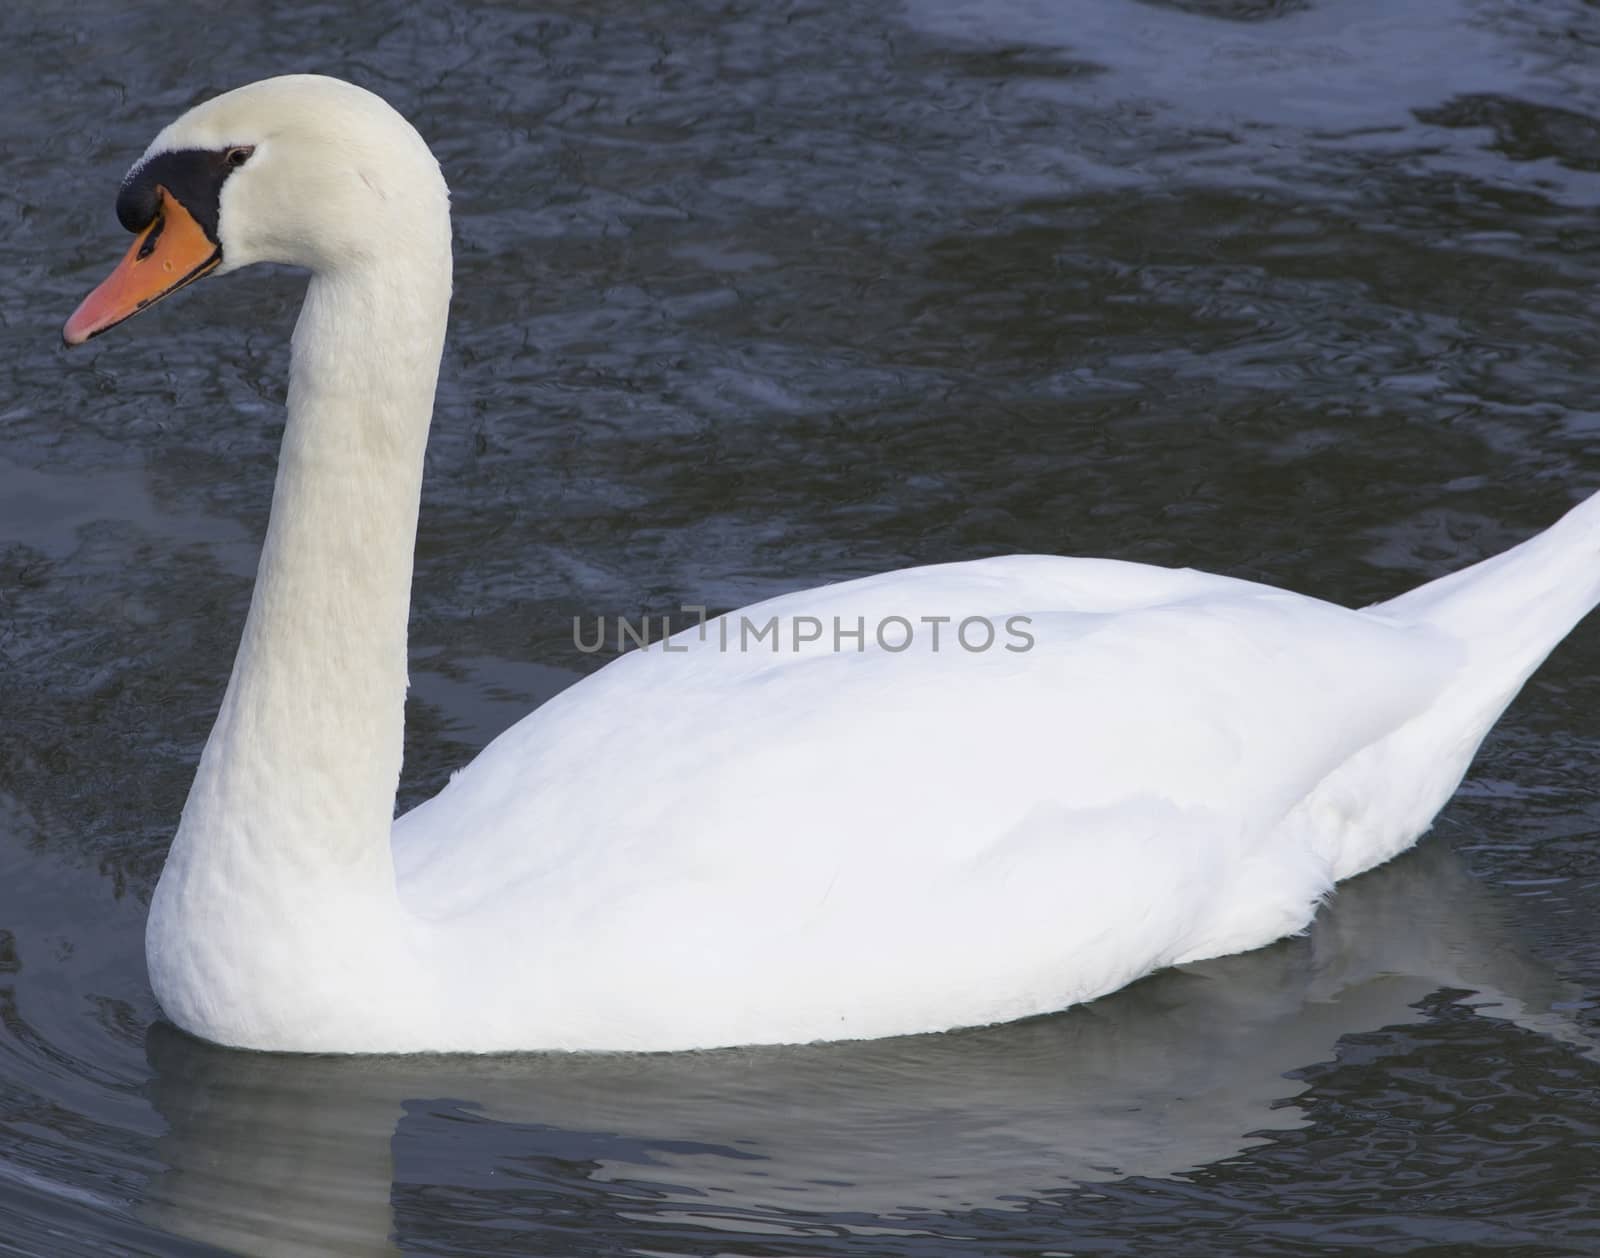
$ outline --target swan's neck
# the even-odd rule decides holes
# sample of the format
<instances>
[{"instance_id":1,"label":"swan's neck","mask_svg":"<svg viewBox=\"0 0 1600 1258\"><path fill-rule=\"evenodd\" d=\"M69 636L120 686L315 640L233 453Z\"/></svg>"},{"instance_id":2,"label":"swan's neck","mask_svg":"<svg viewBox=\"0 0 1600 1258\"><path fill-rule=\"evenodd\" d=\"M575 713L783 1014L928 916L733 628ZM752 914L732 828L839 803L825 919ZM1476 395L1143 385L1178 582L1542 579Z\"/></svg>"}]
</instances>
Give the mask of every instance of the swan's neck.
<instances>
[{"instance_id":1,"label":"swan's neck","mask_svg":"<svg viewBox=\"0 0 1600 1258\"><path fill-rule=\"evenodd\" d=\"M286 426L270 518L249 613L228 689L189 796L174 848L175 858L221 862L217 870L254 879L368 881L374 890L393 892L389 836L402 753L409 599L423 460L448 307L450 264L447 227L441 254L387 270L378 266L313 277L294 336Z\"/></svg>"}]
</instances>

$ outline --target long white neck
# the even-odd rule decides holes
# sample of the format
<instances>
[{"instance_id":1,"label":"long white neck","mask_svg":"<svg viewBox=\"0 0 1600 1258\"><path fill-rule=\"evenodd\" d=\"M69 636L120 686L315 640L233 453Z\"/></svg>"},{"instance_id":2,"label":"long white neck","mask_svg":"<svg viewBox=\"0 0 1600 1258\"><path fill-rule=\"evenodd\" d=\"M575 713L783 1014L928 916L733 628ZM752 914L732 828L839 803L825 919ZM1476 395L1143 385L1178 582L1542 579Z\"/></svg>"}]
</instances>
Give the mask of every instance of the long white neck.
<instances>
[{"instance_id":1,"label":"long white neck","mask_svg":"<svg viewBox=\"0 0 1600 1258\"><path fill-rule=\"evenodd\" d=\"M402 754L409 598L423 461L450 296L448 223L441 232L420 234L406 250L312 279L294 336L286 426L271 513L252 601L227 693L194 782L174 846L174 855L275 872L275 878L333 878L393 892L389 834Z\"/></svg>"}]
</instances>

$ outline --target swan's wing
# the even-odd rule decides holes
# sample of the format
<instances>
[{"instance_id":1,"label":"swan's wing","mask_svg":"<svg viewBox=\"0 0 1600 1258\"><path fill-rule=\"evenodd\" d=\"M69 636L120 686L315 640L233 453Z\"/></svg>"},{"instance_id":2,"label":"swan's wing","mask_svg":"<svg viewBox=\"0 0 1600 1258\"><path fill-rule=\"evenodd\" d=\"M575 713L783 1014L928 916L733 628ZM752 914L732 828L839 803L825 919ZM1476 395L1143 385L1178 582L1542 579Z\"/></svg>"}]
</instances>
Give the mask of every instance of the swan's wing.
<instances>
[{"instance_id":1,"label":"swan's wing","mask_svg":"<svg viewBox=\"0 0 1600 1258\"><path fill-rule=\"evenodd\" d=\"M1457 665L1450 639L1250 583L1138 565L1024 558L911 570L783 597L744 611L744 617L876 623L887 616L1028 617L1029 649L964 650L947 635L940 649L884 650L868 631L861 651L823 641L794 649L719 642L718 621L673 639L683 652L633 651L563 693L499 737L440 793L396 824L396 855L403 882L426 883L428 912L459 912L530 879L556 879L580 891L701 869L707 878L811 875L870 857L916 865L977 859L1040 809L1096 811L1146 799L1255 831L1277 819L1335 766L1428 707Z\"/></svg>"},{"instance_id":2,"label":"swan's wing","mask_svg":"<svg viewBox=\"0 0 1600 1258\"><path fill-rule=\"evenodd\" d=\"M1199 574L1031 560L917 570L773 600L743 614L782 620L1027 615L1029 650L887 649L874 642L724 649L715 626L618 659L508 730L434 798L397 822L395 852L403 900L482 969L474 1008L536 993L535 1019L551 1044L665 1047L885 1035L1016 1017L1090 998L1174 960L1263 943L1302 927L1328 882L1327 860L1274 834L1283 816L1334 768L1429 707L1459 666L1452 638L1297 596Z\"/></svg>"}]
</instances>

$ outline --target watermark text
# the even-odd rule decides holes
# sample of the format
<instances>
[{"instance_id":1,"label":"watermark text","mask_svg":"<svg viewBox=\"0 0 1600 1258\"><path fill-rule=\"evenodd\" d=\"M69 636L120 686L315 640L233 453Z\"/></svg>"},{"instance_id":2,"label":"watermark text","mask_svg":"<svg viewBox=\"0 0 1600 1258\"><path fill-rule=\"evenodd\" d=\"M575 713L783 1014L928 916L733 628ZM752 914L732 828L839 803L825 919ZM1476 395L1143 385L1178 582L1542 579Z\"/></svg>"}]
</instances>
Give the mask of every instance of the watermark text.
<instances>
[{"instance_id":1,"label":"watermark text","mask_svg":"<svg viewBox=\"0 0 1600 1258\"><path fill-rule=\"evenodd\" d=\"M980 653L998 649L1021 654L1036 645L1029 616L1018 614L1005 617L889 614L877 618L762 615L736 612L710 618L707 607L686 604L678 610L698 619L688 625L675 625L672 615L641 615L636 622L622 616L573 617L572 642L581 653L594 654L610 649L618 653L658 645L664 653L685 653L695 648L688 637L692 632L699 643L712 643L719 652L818 653L864 652L871 648L895 654L911 651Z\"/></svg>"}]
</instances>

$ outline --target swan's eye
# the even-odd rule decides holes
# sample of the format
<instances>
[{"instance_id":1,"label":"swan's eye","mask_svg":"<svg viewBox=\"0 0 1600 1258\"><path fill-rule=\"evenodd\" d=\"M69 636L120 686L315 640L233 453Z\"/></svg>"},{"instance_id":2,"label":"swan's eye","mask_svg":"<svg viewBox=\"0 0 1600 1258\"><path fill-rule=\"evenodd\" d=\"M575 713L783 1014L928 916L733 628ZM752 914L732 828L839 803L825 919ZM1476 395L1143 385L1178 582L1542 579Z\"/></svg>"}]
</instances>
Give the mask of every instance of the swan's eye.
<instances>
[{"instance_id":1,"label":"swan's eye","mask_svg":"<svg viewBox=\"0 0 1600 1258\"><path fill-rule=\"evenodd\" d=\"M231 167L240 167L247 161L254 151L254 146L239 146L227 151L225 159L227 164Z\"/></svg>"}]
</instances>

